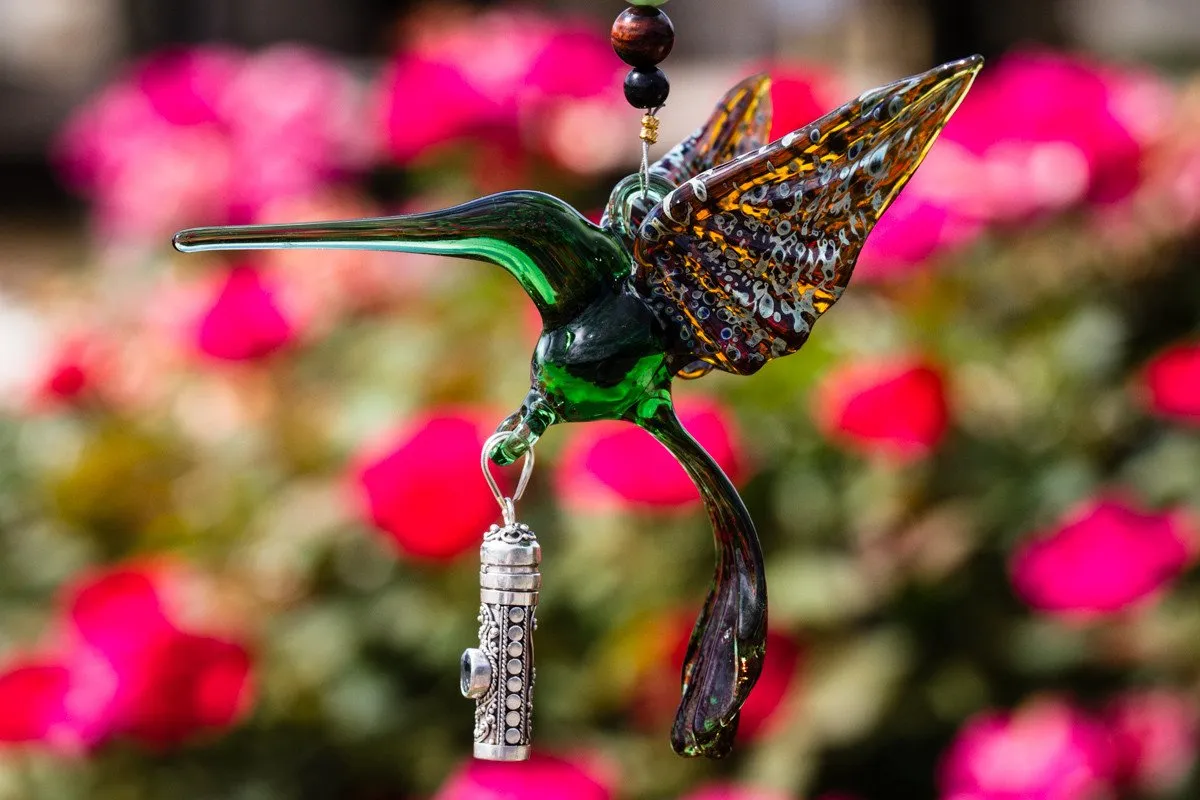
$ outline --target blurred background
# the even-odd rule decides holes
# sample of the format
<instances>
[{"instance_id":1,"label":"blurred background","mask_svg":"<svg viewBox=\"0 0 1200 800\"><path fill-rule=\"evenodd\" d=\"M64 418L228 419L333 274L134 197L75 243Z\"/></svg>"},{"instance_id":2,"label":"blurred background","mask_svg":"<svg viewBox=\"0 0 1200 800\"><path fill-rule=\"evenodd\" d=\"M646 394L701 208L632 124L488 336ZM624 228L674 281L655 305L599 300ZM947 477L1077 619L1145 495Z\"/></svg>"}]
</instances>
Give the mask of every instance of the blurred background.
<instances>
[{"instance_id":1,"label":"blurred background","mask_svg":"<svg viewBox=\"0 0 1200 800\"><path fill-rule=\"evenodd\" d=\"M736 753L724 762L682 761L667 745L684 646L713 570L711 535L692 484L648 436L619 424L562 427L547 434L521 515L544 545L535 759L524 766L470 763L473 705L457 694L457 655L476 641L478 540L497 512L477 468L482 440L522 399L539 322L527 299L500 269L428 257L346 252L179 256L168 246L174 230L194 225L327 219L423 211L511 187L541 188L596 215L615 181L637 168L637 113L626 106L607 32L622 3L409 3L390 0L0 0L0 771L0 798L121 798L537 800L1096 800L1194 797L1200 682L1200 246L1200 6L1191 0L740 0L675 0L676 49L663 66L673 84L657 155L698 125L729 85L757 69L774 73L775 136L790 132L870 87L978 51L989 60L973 91L863 252L852 288L801 353L746 379L719 374L676 386L681 418L740 486L764 540L772 605L766 669L743 714Z\"/></svg>"}]
</instances>

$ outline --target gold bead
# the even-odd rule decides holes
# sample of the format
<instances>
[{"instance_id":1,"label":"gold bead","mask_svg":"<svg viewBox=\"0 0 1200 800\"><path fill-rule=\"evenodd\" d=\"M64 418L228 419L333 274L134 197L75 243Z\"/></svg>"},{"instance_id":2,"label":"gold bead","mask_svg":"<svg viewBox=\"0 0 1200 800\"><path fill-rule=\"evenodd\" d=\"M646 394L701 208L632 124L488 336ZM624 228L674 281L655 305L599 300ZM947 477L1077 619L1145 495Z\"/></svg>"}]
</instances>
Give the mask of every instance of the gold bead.
<instances>
[{"instance_id":1,"label":"gold bead","mask_svg":"<svg viewBox=\"0 0 1200 800\"><path fill-rule=\"evenodd\" d=\"M641 121L642 126L639 138L649 144L657 144L660 121L654 115L645 114Z\"/></svg>"}]
</instances>

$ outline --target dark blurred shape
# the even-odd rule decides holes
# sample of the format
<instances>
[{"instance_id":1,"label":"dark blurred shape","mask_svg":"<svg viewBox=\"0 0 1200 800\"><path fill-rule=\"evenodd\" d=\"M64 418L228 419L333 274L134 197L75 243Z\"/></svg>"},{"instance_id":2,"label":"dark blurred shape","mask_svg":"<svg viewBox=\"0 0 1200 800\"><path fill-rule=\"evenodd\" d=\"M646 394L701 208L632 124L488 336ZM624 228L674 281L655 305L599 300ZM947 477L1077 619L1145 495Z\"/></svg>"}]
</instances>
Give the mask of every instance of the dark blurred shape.
<instances>
[{"instance_id":1,"label":"dark blurred shape","mask_svg":"<svg viewBox=\"0 0 1200 800\"><path fill-rule=\"evenodd\" d=\"M222 41L250 46L262 46L281 41L301 42L351 54L377 53L388 48L387 34L391 26L412 3L405 0L168 0L125 0L132 49L136 52L147 52L168 44Z\"/></svg>"},{"instance_id":2,"label":"dark blurred shape","mask_svg":"<svg viewBox=\"0 0 1200 800\"><path fill-rule=\"evenodd\" d=\"M969 53L979 53L990 59L1019 45L1033 42L1057 46L1067 45L1066 36L1060 22L1060 0L1013 0L1007 3L997 3L986 0L918 0L924 5L931 25L933 45L932 61L937 62L949 61Z\"/></svg>"}]
</instances>

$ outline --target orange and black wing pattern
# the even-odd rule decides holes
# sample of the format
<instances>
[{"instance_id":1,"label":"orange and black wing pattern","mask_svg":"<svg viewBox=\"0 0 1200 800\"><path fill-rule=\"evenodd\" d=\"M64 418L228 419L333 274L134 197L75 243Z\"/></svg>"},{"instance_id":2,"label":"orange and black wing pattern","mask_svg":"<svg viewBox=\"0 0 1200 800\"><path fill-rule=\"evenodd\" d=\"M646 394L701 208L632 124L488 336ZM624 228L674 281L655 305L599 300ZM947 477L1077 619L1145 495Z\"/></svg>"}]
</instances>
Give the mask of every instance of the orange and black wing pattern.
<instances>
[{"instance_id":1,"label":"orange and black wing pattern","mask_svg":"<svg viewBox=\"0 0 1200 800\"><path fill-rule=\"evenodd\" d=\"M795 352L807 339L815 321L837 301L848 284L867 235L910 178L965 95L982 64L982 57L973 56L867 92L852 102L777 141L687 179L645 217L634 244L636 289L664 319L678 325L682 346L697 359L726 372L751 375L771 359Z\"/></svg>"},{"instance_id":2,"label":"orange and black wing pattern","mask_svg":"<svg viewBox=\"0 0 1200 800\"><path fill-rule=\"evenodd\" d=\"M758 149L768 141L772 115L769 77L763 73L743 80L724 96L707 122L650 167L651 172L664 178L673 186L677 186L703 172Z\"/></svg>"}]
</instances>

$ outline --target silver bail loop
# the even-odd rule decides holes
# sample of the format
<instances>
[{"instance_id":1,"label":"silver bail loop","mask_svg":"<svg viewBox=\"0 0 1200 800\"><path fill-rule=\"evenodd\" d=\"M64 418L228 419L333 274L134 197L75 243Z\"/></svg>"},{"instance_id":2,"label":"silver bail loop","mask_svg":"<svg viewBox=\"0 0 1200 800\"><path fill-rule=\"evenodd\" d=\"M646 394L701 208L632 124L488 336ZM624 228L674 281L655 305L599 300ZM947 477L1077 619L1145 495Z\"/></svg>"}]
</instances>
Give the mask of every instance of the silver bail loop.
<instances>
[{"instance_id":1,"label":"silver bail loop","mask_svg":"<svg viewBox=\"0 0 1200 800\"><path fill-rule=\"evenodd\" d=\"M511 498L504 495L491 471L491 463L489 455L495 447L514 434L510 431L502 431L493 434L486 440L482 448L480 464L485 478L501 509L505 525L510 526L516 524L515 511L515 504L523 495L529 482L534 466L534 451L532 447L528 448L523 455L524 462L516 489Z\"/></svg>"}]
</instances>

